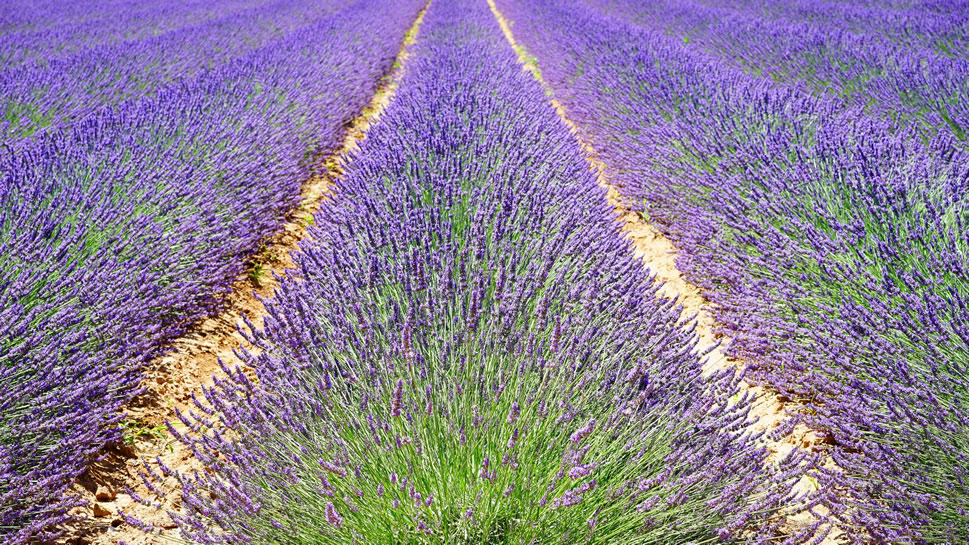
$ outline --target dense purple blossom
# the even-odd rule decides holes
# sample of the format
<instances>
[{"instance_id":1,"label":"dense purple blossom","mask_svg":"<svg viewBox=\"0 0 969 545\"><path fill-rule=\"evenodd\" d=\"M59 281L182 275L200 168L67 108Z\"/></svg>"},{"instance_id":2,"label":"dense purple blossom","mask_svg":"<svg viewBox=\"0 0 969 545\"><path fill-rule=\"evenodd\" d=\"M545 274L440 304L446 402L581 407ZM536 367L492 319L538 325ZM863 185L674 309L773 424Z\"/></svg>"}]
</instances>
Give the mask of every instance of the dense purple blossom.
<instances>
[{"instance_id":1,"label":"dense purple blossom","mask_svg":"<svg viewBox=\"0 0 969 545\"><path fill-rule=\"evenodd\" d=\"M343 125L363 108L389 66L420 3L359 1L339 9L338 13L292 26L286 17L328 12L314 3L266 5L279 18L266 27L255 15L234 19L229 28L208 32L200 21L191 36L209 36L211 48L224 48L225 62L201 71L142 73L146 79L119 84L116 104L105 107L83 87L108 88L81 72L69 74L61 89L8 67L0 76L8 85L38 86L27 94L39 100L27 106L45 108L44 90L76 100L86 108L69 114L70 126L54 124L28 138L7 142L0 157L0 541L18 544L59 522L73 500L63 496L67 487L107 442L117 439L121 405L136 392L139 367L159 353L160 344L215 307L262 238L278 229L285 214L297 204L301 182L316 171L315 159L340 143ZM40 9L29 12L41 18L31 25L17 9L4 23L3 48L23 38L30 45L45 22L55 29L57 14ZM157 65L157 58L140 67L115 55L138 54L139 43L121 43L108 49L91 48L91 61L129 75ZM210 57L207 48L192 49L191 39L177 50L158 51L167 60L197 64ZM76 13L91 26L113 16L113 8ZM148 12L147 19L125 18L135 28L154 17ZM202 9L208 22L220 20L217 13Z\"/></svg>"},{"instance_id":2,"label":"dense purple blossom","mask_svg":"<svg viewBox=\"0 0 969 545\"><path fill-rule=\"evenodd\" d=\"M331 524L338 527L342 526L343 522L343 518L340 516L332 502L327 502L326 507L326 511L327 521Z\"/></svg>"},{"instance_id":3,"label":"dense purple blossom","mask_svg":"<svg viewBox=\"0 0 969 545\"><path fill-rule=\"evenodd\" d=\"M265 328L250 335L262 354L244 356L259 381L232 370L199 403L200 413L220 413L220 429L181 436L214 472L180 476L187 512L174 515L184 538L201 543L348 543L355 542L452 543L760 541L777 537L772 515L799 474L797 454L770 467L752 435L736 432L747 424L748 404L727 402L738 390L732 371L704 378L695 343L674 300L665 299L634 254L576 142L531 76L521 69L486 5L436 0L429 9L396 96L363 141L335 195L318 213L294 273L268 303ZM332 496L317 494L322 459L346 469L346 477L325 474ZM634 366L641 380L624 381ZM342 525L325 524L338 512Z\"/></svg>"},{"instance_id":4,"label":"dense purple blossom","mask_svg":"<svg viewBox=\"0 0 969 545\"><path fill-rule=\"evenodd\" d=\"M718 320L734 341L729 352L753 364L748 378L768 384L805 408L800 418L823 432L837 470L818 474L827 507L838 513L843 530L855 541L952 543L969 541L969 485L964 478L969 457L969 228L969 159L957 140L963 137L939 112L966 109L964 58L927 50L942 47L936 38L962 44L966 11L950 1L911 6L864 4L744 2L742 6L705 7L693 2L615 3L603 10L581 0L498 1L557 96L602 157L628 205L665 230L684 251L677 263L715 305ZM883 72L855 89L850 82L863 69ZM897 102L908 86L915 90L913 110ZM860 60L842 72L839 63L853 54ZM756 62L774 77L762 77L751 68ZM925 79L935 74L951 93ZM912 19L911 10L926 14L922 23ZM818 61L814 71L797 59ZM922 69L906 72L905 63L916 63ZM732 14L721 22L712 13ZM831 88L817 88L823 78Z\"/></svg>"}]
</instances>

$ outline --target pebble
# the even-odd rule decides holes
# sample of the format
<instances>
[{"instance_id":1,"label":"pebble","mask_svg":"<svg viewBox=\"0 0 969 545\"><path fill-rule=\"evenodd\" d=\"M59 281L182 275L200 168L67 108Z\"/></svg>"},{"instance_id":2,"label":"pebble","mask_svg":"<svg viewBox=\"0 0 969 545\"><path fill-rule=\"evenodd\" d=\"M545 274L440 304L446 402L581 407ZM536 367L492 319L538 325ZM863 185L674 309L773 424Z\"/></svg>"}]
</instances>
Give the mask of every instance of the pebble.
<instances>
[{"instance_id":1,"label":"pebble","mask_svg":"<svg viewBox=\"0 0 969 545\"><path fill-rule=\"evenodd\" d=\"M96 499L101 502L107 502L115 500L117 495L115 490L106 486L100 485L97 489L95 495Z\"/></svg>"},{"instance_id":2,"label":"pebble","mask_svg":"<svg viewBox=\"0 0 969 545\"><path fill-rule=\"evenodd\" d=\"M98 503L94 503L92 509L93 509L93 513L95 517L103 517L111 515L112 513L110 510Z\"/></svg>"}]
</instances>

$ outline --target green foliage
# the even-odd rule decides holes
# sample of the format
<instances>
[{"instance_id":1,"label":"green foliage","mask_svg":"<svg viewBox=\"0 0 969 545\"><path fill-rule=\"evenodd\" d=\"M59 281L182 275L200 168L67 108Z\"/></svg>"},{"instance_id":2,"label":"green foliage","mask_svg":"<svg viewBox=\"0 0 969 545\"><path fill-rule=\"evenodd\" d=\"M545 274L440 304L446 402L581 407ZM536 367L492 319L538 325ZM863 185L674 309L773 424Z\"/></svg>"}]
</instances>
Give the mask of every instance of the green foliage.
<instances>
[{"instance_id":1,"label":"green foliage","mask_svg":"<svg viewBox=\"0 0 969 545\"><path fill-rule=\"evenodd\" d=\"M155 426L136 421L124 420L118 426L122 436L122 441L124 445L131 446L135 445L137 441L141 439L154 440L165 440L167 427L163 425ZM171 450L170 444L165 445Z\"/></svg>"}]
</instances>

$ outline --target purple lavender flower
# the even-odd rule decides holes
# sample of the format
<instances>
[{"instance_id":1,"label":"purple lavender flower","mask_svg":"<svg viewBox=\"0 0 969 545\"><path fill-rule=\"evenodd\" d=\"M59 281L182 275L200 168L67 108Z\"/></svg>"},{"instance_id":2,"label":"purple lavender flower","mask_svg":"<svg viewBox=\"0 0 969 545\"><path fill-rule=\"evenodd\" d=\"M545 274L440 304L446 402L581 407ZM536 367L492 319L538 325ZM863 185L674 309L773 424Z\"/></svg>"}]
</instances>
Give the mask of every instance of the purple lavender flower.
<instances>
[{"instance_id":1,"label":"purple lavender flower","mask_svg":"<svg viewBox=\"0 0 969 545\"><path fill-rule=\"evenodd\" d=\"M325 509L327 521L334 526L341 527L343 523L343 519L338 512L332 502L327 502Z\"/></svg>"},{"instance_id":2,"label":"purple lavender flower","mask_svg":"<svg viewBox=\"0 0 969 545\"><path fill-rule=\"evenodd\" d=\"M572 444L578 443L582 441L592 434L596 422L595 419L590 419L586 425L572 433L569 439Z\"/></svg>"},{"instance_id":3,"label":"purple lavender flower","mask_svg":"<svg viewBox=\"0 0 969 545\"><path fill-rule=\"evenodd\" d=\"M398 418L401 416L402 412L403 379L398 379L396 386L393 392L391 411L391 416Z\"/></svg>"}]
</instances>

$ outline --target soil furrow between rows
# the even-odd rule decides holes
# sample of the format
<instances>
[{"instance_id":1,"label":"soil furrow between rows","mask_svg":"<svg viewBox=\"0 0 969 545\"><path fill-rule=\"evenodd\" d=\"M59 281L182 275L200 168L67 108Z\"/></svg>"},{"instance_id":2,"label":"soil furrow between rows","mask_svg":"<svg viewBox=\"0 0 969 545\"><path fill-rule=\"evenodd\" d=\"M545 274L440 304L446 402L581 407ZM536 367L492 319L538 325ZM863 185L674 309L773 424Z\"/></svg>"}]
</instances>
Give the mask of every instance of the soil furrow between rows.
<instances>
[{"instance_id":1,"label":"soil furrow between rows","mask_svg":"<svg viewBox=\"0 0 969 545\"><path fill-rule=\"evenodd\" d=\"M257 351L238 331L248 323L261 328L266 311L262 301L272 296L280 281L294 266L293 255L308 236L308 228L324 199L334 198L334 187L343 176L344 167L353 157L372 124L376 122L393 97L405 72L405 67L430 1L419 13L406 35L390 71L383 77L369 103L348 125L342 145L323 161L323 172L302 184L300 205L290 213L281 230L267 238L247 264L247 272L234 281L220 312L193 325L186 334L172 341L168 351L145 372L144 392L127 407L124 444L109 446L104 453L74 485L74 491L89 503L71 513L77 518L68 525L60 542L75 544L115 544L121 541L133 545L178 540L176 525L165 512L133 501L126 492L130 490L176 513L182 507L178 492L159 497L143 482L142 472L155 470L159 462L178 472L186 474L201 468L185 445L173 439L166 429L166 422L180 428L177 411L192 411L194 396L224 373L221 367L234 368L243 364L236 354L240 350ZM160 536L151 536L124 523L122 512L164 529ZM163 483L164 490L177 490L177 482L172 477Z\"/></svg>"},{"instance_id":2,"label":"soil furrow between rows","mask_svg":"<svg viewBox=\"0 0 969 545\"><path fill-rule=\"evenodd\" d=\"M677 266L676 261L679 252L670 239L643 218L623 205L620 190L610 182L608 165L600 160L593 146L583 137L579 128L568 116L565 106L554 97L554 92L542 77L536 61L515 39L509 23L502 14L493 0L487 0L508 42L517 53L521 64L544 88L551 104L579 142L600 186L607 190L609 203L615 210L627 238L631 241L635 254L663 286L660 292L663 296L676 299L682 307L684 317L695 316L698 349L707 353L704 371L709 374L724 370L741 370L745 363L727 355L722 347L729 346L730 340L722 333L700 288L688 281ZM755 396L750 415L754 420L751 432L764 432L764 446L768 452L767 463L775 463L796 449L809 451L822 449L823 436L799 422L789 433L778 439L771 438L769 432L782 425L798 409L797 404L786 400L772 390L742 381L740 385L742 390ZM809 511L798 511L787 515L784 527L789 530L804 528L818 519ZM806 474L797 484L795 491L806 494L816 490L816 481ZM827 544L839 543L840 532L832 527L829 535L820 543ZM835 467L829 459L822 464L828 469ZM820 507L817 514L826 515Z\"/></svg>"}]
</instances>

